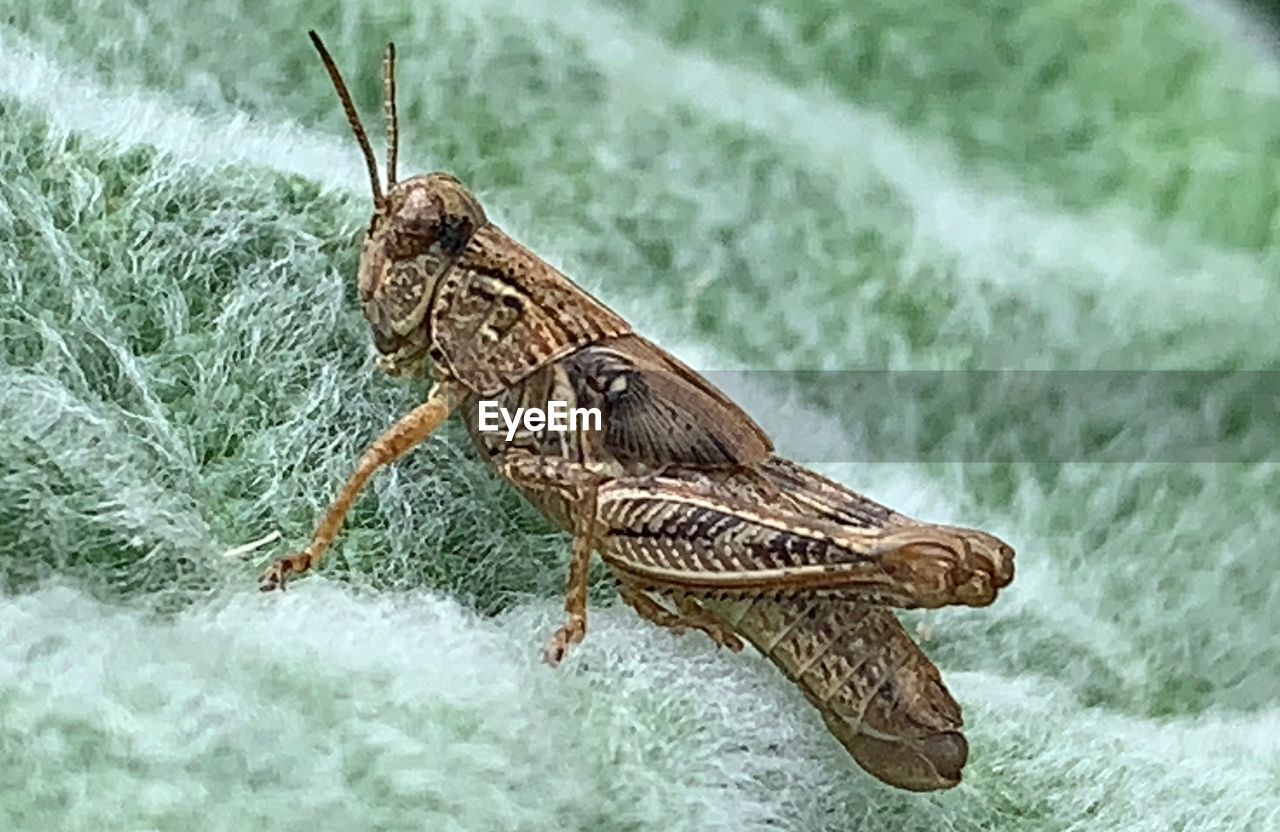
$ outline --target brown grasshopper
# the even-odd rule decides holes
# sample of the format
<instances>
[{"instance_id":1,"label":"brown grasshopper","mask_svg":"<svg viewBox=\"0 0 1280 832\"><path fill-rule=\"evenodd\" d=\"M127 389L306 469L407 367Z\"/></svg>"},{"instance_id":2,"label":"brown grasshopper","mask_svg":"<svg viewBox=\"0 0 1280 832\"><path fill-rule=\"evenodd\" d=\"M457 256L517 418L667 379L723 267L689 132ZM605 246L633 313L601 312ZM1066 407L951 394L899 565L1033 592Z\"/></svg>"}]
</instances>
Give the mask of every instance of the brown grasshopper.
<instances>
[{"instance_id":1,"label":"brown grasshopper","mask_svg":"<svg viewBox=\"0 0 1280 832\"><path fill-rule=\"evenodd\" d=\"M573 537L564 623L545 653L553 666L586 634L587 570L594 551L611 567L623 599L645 618L676 630L694 628L736 651L745 637L795 681L858 763L886 783L923 791L956 784L967 756L959 709L941 679L887 607L930 608L951 604L987 605L1012 578L1013 551L987 533L913 521L775 455L770 440L748 415L699 375L634 331L626 321L489 222L477 199L452 176L441 173L396 180L398 137L393 46L388 46L384 72L388 143L385 194L371 145L335 63L314 31L310 37L327 69L368 166L375 208L363 245L358 280L361 301L385 373L408 376L429 365L434 383L426 400L375 440L318 525L306 550L277 560L261 579L262 590L283 588L287 579L317 567L369 477L422 442L457 409L489 463ZM544 407L552 401L597 408L603 417L599 428L564 432L523 430L511 439L479 429L478 402L493 399L505 407Z\"/></svg>"}]
</instances>

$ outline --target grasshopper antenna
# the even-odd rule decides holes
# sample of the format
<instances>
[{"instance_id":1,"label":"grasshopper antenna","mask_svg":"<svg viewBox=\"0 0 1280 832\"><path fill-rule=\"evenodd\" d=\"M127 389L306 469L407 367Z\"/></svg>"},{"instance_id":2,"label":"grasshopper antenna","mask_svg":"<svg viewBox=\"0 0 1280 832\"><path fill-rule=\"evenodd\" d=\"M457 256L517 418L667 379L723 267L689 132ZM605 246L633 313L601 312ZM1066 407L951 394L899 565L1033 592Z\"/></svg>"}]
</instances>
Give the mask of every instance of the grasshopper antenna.
<instances>
[{"instance_id":1,"label":"grasshopper antenna","mask_svg":"<svg viewBox=\"0 0 1280 832\"><path fill-rule=\"evenodd\" d=\"M384 63L384 108L386 121L387 149L386 170L388 191L395 185L397 177L398 129L395 70L396 52L394 43L388 42Z\"/></svg>"},{"instance_id":2,"label":"grasshopper antenna","mask_svg":"<svg viewBox=\"0 0 1280 832\"><path fill-rule=\"evenodd\" d=\"M337 66L318 34L313 29L307 33L320 56L339 97L348 121L364 155L371 182L375 207L381 209L384 203L384 198L379 181L376 158L345 83Z\"/></svg>"}]
</instances>

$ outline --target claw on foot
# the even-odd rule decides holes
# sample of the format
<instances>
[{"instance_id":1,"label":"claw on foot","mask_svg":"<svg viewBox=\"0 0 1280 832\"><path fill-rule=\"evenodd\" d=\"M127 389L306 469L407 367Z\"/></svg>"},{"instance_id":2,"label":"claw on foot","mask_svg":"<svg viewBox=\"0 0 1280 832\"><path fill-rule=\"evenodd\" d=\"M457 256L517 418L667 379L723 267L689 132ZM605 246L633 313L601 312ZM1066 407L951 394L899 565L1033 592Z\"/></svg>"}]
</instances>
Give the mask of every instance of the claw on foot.
<instances>
[{"instance_id":1,"label":"claw on foot","mask_svg":"<svg viewBox=\"0 0 1280 832\"><path fill-rule=\"evenodd\" d=\"M312 558L308 552L304 552L280 558L263 574L259 581L259 588L263 593L278 589L285 591L289 576L303 574L311 568Z\"/></svg>"},{"instance_id":2,"label":"claw on foot","mask_svg":"<svg viewBox=\"0 0 1280 832\"><path fill-rule=\"evenodd\" d=\"M574 616L556 632L544 653L544 662L551 667L556 667L566 658L570 647L583 641L586 631L586 622L584 617Z\"/></svg>"}]
</instances>

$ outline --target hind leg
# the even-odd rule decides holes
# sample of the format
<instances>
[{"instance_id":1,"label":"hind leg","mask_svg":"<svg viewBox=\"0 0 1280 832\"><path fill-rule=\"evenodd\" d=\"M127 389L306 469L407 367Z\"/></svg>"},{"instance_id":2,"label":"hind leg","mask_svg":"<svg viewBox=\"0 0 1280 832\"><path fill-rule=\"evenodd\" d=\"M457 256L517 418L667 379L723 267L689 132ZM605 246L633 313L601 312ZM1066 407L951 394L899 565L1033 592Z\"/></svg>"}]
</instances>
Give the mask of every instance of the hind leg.
<instances>
[{"instance_id":1,"label":"hind leg","mask_svg":"<svg viewBox=\"0 0 1280 832\"><path fill-rule=\"evenodd\" d=\"M688 629L694 629L705 633L720 647L724 647L736 652L742 650L743 642L723 620L705 610L692 598L681 598L677 602L681 612L674 612L658 602L642 588L633 582L618 577L619 596L643 618L661 627L672 630L678 636Z\"/></svg>"}]
</instances>

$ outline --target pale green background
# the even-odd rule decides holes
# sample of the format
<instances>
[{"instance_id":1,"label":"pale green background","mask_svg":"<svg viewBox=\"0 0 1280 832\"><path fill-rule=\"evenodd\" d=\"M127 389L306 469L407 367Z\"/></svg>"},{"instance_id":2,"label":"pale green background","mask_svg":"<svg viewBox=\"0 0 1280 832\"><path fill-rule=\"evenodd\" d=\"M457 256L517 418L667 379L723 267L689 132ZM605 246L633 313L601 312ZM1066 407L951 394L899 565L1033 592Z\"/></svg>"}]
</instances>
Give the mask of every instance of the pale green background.
<instances>
[{"instance_id":1,"label":"pale green background","mask_svg":"<svg viewBox=\"0 0 1280 832\"><path fill-rule=\"evenodd\" d=\"M1280 471L1272 464L847 465L829 473L923 518L992 528L1018 547L1019 579L992 609L910 616L965 709L973 753L960 789L926 797L890 791L857 770L794 691L757 657L719 655L701 638L671 639L598 594L590 638L569 666L553 674L535 660L555 621L567 542L476 463L455 428L376 481L326 568L282 596L252 590L263 560L300 543L362 445L424 393L377 376L351 278L369 205L360 162L304 29L322 30L375 127L380 46L393 36L400 46L404 169L448 169L467 181L508 229L699 368L1274 368L1280 358L1280 80L1276 58L1216 6L1151 0L942 3L932 0L865 2L402 2L364 11L330 2L35 0L9 8L0 33L0 583L0 829L845 830L1280 829ZM857 401L844 390L817 390L797 406L835 446L858 445ZM1106 438L1067 419L1028 434L1085 456ZM1227 383L1203 394L1242 444L1257 438ZM286 540L243 562L219 554L276 529Z\"/></svg>"}]
</instances>

